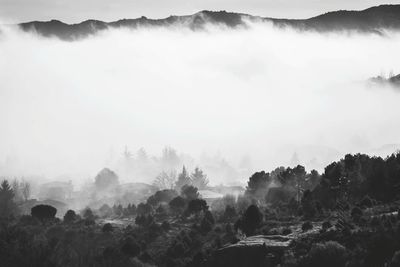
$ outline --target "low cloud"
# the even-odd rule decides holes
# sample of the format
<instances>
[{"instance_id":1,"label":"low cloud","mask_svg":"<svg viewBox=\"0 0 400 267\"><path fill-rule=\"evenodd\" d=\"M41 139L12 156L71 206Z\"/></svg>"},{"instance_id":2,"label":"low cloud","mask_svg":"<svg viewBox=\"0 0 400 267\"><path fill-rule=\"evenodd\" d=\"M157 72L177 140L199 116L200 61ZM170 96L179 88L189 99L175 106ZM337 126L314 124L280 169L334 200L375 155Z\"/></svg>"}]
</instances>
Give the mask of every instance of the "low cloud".
<instances>
[{"instance_id":1,"label":"low cloud","mask_svg":"<svg viewBox=\"0 0 400 267\"><path fill-rule=\"evenodd\" d=\"M104 166L113 167L119 159L125 146L135 150L143 147L151 154L157 154L166 145L189 154L199 163L204 154L221 155L239 170L242 158L251 159L251 170L270 169L279 165L289 165L293 152L297 153L302 164L317 167L348 152L362 152L375 151L383 145L400 143L399 105L400 93L378 86L368 87L365 82L368 78L392 71L400 73L399 33L391 32L384 36L341 33L321 34L276 29L265 23L250 23L247 29L229 29L212 26L203 31L193 31L176 27L172 28L112 29L76 42L66 42L53 38L44 38L32 33L25 33L14 28L2 27L0 37L0 175L38 175L50 178L65 175L78 182L93 176ZM228 177L209 177L212 183L226 182ZM141 180L141 177L124 177L125 180Z\"/></svg>"}]
</instances>

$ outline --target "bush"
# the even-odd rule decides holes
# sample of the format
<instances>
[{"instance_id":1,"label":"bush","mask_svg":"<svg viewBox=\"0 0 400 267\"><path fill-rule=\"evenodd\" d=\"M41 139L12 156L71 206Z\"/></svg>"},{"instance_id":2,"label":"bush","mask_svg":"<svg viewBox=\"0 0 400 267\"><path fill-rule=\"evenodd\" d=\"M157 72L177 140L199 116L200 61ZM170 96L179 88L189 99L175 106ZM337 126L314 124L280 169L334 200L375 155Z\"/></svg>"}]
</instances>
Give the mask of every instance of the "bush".
<instances>
[{"instance_id":1,"label":"bush","mask_svg":"<svg viewBox=\"0 0 400 267\"><path fill-rule=\"evenodd\" d=\"M57 209L49 205L36 205L38 206L34 206L31 210L31 215L36 218L42 221L52 219L54 219L57 212Z\"/></svg>"},{"instance_id":2,"label":"bush","mask_svg":"<svg viewBox=\"0 0 400 267\"><path fill-rule=\"evenodd\" d=\"M303 223L302 226L302 231L304 232L312 229L313 227L312 223L309 221L307 221Z\"/></svg>"},{"instance_id":3,"label":"bush","mask_svg":"<svg viewBox=\"0 0 400 267\"><path fill-rule=\"evenodd\" d=\"M329 241L325 243L320 243L313 245L309 253L306 266L311 267L322 267L320 266L329 267L344 267L346 264L346 248L340 244L334 241Z\"/></svg>"},{"instance_id":4,"label":"bush","mask_svg":"<svg viewBox=\"0 0 400 267\"><path fill-rule=\"evenodd\" d=\"M65 214L63 218L64 222L67 223L71 223L75 221L77 217L76 212L72 210L68 210Z\"/></svg>"},{"instance_id":5,"label":"bush","mask_svg":"<svg viewBox=\"0 0 400 267\"><path fill-rule=\"evenodd\" d=\"M113 226L109 223L107 223L103 225L102 230L104 233L109 233L113 231Z\"/></svg>"}]
</instances>

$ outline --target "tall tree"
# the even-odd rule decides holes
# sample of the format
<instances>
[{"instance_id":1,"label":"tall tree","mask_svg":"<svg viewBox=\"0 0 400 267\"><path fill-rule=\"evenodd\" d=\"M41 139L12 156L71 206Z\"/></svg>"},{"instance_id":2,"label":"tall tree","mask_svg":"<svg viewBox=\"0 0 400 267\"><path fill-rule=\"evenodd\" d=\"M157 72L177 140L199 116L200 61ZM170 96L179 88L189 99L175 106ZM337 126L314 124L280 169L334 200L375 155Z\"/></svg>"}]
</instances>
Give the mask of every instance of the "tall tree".
<instances>
[{"instance_id":1,"label":"tall tree","mask_svg":"<svg viewBox=\"0 0 400 267\"><path fill-rule=\"evenodd\" d=\"M186 166L183 166L182 171L178 176L178 179L176 183L175 189L179 192L180 192L183 186L187 185L191 185L191 180L185 167Z\"/></svg>"},{"instance_id":2,"label":"tall tree","mask_svg":"<svg viewBox=\"0 0 400 267\"><path fill-rule=\"evenodd\" d=\"M205 189L208 185L209 181L207 178L207 177L199 167L196 167L194 171L191 175L192 185L196 187L200 190L201 190Z\"/></svg>"},{"instance_id":3,"label":"tall tree","mask_svg":"<svg viewBox=\"0 0 400 267\"><path fill-rule=\"evenodd\" d=\"M14 202L14 193L12 188L8 182L7 180L3 180L0 187L0 217L9 217L13 215L17 212L17 208Z\"/></svg>"},{"instance_id":4,"label":"tall tree","mask_svg":"<svg viewBox=\"0 0 400 267\"><path fill-rule=\"evenodd\" d=\"M24 180L23 180L20 185L21 193L22 193L23 201L25 201L26 203L27 199L28 201L31 195L31 187L30 183Z\"/></svg>"}]
</instances>

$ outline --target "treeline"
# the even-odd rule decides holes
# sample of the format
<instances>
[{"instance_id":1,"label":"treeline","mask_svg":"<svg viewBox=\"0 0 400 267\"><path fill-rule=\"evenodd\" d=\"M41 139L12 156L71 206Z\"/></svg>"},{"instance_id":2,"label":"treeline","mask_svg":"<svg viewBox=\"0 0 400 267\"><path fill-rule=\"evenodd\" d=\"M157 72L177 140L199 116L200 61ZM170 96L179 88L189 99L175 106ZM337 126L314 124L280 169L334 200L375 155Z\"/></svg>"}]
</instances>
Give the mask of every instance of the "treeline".
<instances>
[{"instance_id":1,"label":"treeline","mask_svg":"<svg viewBox=\"0 0 400 267\"><path fill-rule=\"evenodd\" d=\"M269 173L263 171L255 173L249 178L245 194L237 197L228 195L208 203L200 197L198 188L193 186L192 179L184 168L172 189L159 190L139 204L117 205L110 206L106 204L97 209L87 208L79 212L68 210L62 219L54 217L57 211L54 207L43 205L33 207L30 215L20 216L14 211L17 207L12 186L7 181L3 181L0 188L0 262L10 266L192 266L221 266L216 259L219 250L226 244L234 244L245 236L260 235L289 236L299 226L304 233L317 228L318 234L304 236L292 244L290 252L274 254L274 261L267 266L304 267L328 266L337 267L386 266L395 267L400 261L400 218L398 210L400 171L400 154L396 153L384 159L360 154L346 156L342 159L327 166L321 175L316 171L307 172L301 165L291 168L278 168ZM107 221L114 218L123 219L131 223L124 225L112 224ZM97 187L102 188L110 182L102 176L97 180Z\"/></svg>"}]
</instances>

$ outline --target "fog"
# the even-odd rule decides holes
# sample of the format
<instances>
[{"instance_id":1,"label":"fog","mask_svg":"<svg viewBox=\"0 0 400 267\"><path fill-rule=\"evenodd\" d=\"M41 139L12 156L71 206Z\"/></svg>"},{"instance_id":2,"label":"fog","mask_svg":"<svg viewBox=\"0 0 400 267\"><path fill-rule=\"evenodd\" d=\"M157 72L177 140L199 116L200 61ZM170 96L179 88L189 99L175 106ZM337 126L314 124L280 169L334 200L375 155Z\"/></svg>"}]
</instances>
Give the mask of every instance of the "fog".
<instances>
[{"instance_id":1,"label":"fog","mask_svg":"<svg viewBox=\"0 0 400 267\"><path fill-rule=\"evenodd\" d=\"M149 155L159 156L163 147L170 146L191 158L189 165L204 167L204 158L224 161L237 171L237 177L219 176L209 170L208 174L211 184L245 182L252 171L290 165L293 154L297 154L300 163L309 168L322 169L324 165L351 152L363 152L382 155L393 152L400 142L400 89L369 85L366 80L377 75L400 72L400 34L391 32L384 36L349 33L317 34L275 29L270 24L250 23L248 28L230 29L209 25L205 31L192 31L182 27L108 30L80 41L66 42L53 38L43 38L33 33L24 33L13 27L2 27L0 37L0 176L37 176L50 180L66 177L81 185L88 178L92 179L104 166L116 170L126 147L133 153L143 147ZM134 177L128 174L118 173L123 181L150 181L151 177ZM245 160L247 168L242 174L240 170Z\"/></svg>"}]
</instances>

